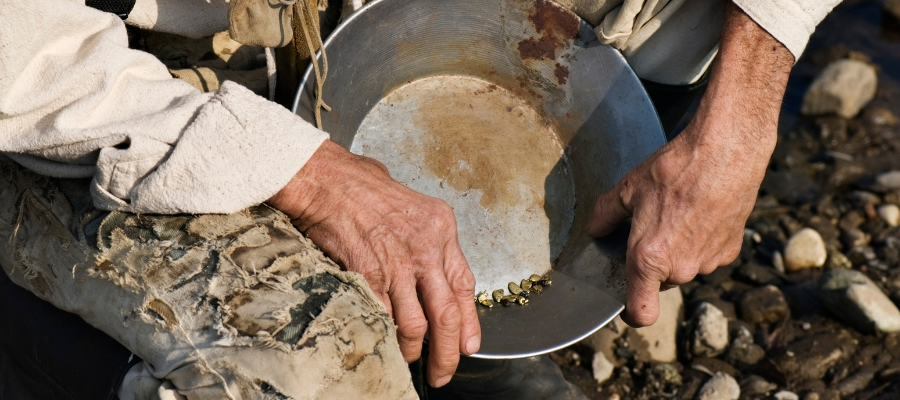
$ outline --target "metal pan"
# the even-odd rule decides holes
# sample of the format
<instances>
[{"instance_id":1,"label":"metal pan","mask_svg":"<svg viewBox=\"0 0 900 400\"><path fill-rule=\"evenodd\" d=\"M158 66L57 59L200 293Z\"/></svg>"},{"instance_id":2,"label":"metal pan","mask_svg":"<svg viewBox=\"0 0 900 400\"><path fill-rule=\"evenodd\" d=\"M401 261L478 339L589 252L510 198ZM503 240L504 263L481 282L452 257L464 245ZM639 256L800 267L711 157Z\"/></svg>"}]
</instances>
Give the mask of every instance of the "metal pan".
<instances>
[{"instance_id":1,"label":"metal pan","mask_svg":"<svg viewBox=\"0 0 900 400\"><path fill-rule=\"evenodd\" d=\"M378 0L368 4L337 28L325 44L329 70L322 98L333 110L322 113L323 127L337 144L385 162L394 178L421 192L445 199L454 207L459 225L460 241L481 290L498 288L552 268L553 285L524 306L478 308L483 332L481 351L474 357L491 358L527 357L552 351L578 341L612 320L624 308L624 258L627 228L597 242L582 234L598 197L666 142L661 126L645 90L618 51L598 43L591 27L571 12L547 0ZM305 75L294 104L294 112L311 122L316 80L310 68Z\"/></svg>"}]
</instances>

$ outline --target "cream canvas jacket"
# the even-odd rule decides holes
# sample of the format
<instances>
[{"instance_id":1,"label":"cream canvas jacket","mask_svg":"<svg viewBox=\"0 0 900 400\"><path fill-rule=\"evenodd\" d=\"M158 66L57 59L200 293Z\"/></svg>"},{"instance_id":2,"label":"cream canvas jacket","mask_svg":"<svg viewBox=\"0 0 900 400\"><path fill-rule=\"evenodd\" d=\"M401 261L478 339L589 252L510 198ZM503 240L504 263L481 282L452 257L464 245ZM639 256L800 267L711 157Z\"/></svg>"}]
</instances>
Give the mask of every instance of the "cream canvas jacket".
<instances>
[{"instance_id":1,"label":"cream canvas jacket","mask_svg":"<svg viewBox=\"0 0 900 400\"><path fill-rule=\"evenodd\" d=\"M0 0L0 150L21 164L47 176L92 178L92 195L98 208L143 213L229 213L269 199L297 173L328 135L278 105L257 96L237 84L225 82L215 93L202 93L182 81L172 78L163 64L147 53L129 49L124 24L118 17L86 7L81 0ZM677 84L694 82L707 68L716 53L725 0L559 0L595 26L599 39L621 50L640 77L663 83ZM227 3L223 0L138 0L126 24L198 38L227 29ZM742 9L798 57L814 28L840 0L733 0ZM360 0L348 0L347 4L359 8Z\"/></svg>"}]
</instances>

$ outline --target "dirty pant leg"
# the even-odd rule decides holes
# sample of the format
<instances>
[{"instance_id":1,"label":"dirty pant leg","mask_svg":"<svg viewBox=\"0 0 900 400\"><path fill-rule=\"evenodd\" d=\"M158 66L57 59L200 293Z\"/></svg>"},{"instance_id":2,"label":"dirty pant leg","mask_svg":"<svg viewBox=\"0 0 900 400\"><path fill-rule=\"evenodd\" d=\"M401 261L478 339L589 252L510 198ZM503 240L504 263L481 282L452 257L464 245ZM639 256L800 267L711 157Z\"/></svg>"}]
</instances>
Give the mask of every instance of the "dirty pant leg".
<instances>
[{"instance_id":1,"label":"dirty pant leg","mask_svg":"<svg viewBox=\"0 0 900 400\"><path fill-rule=\"evenodd\" d=\"M141 357L154 378L167 381L187 399L355 398L386 399L415 398L409 373L396 342L395 325L359 274L342 271L301 234L297 232L283 214L261 205L232 215L152 216L113 212L107 214L73 207L51 179L39 177L0 157L0 263L12 281L59 308L76 314Z\"/></svg>"}]
</instances>

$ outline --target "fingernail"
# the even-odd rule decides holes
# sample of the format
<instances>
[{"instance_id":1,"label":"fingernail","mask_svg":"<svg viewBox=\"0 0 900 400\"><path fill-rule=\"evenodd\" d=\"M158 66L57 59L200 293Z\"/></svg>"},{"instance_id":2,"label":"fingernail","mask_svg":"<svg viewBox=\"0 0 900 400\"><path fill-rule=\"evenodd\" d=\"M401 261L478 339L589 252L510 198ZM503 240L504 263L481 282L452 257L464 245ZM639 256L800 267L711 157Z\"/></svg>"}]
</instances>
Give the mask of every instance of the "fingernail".
<instances>
[{"instance_id":1,"label":"fingernail","mask_svg":"<svg viewBox=\"0 0 900 400\"><path fill-rule=\"evenodd\" d=\"M470 355L476 353L480 348L480 336L474 336L467 340L466 345L466 351L468 355Z\"/></svg>"},{"instance_id":2,"label":"fingernail","mask_svg":"<svg viewBox=\"0 0 900 400\"><path fill-rule=\"evenodd\" d=\"M452 376L452 373L451 375L447 375L436 380L435 381L433 386L436 388L441 387L445 385L451 380Z\"/></svg>"}]
</instances>

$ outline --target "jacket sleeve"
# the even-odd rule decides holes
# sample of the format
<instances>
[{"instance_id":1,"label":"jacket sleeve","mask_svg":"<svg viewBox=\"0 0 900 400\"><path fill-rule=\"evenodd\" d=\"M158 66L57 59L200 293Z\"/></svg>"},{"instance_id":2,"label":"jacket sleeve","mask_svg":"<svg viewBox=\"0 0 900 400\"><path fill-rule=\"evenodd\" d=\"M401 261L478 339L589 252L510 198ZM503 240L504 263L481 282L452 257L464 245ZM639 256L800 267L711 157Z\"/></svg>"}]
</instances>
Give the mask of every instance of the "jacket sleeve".
<instances>
[{"instance_id":1,"label":"jacket sleeve","mask_svg":"<svg viewBox=\"0 0 900 400\"><path fill-rule=\"evenodd\" d=\"M216 93L201 93L186 83L172 78L163 64L147 53L127 48L127 34L121 19L68 0L4 0L0 2L0 151L27 167L45 175L59 177L93 177L91 191L98 208L144 213L229 213L266 200L283 187L328 136L285 109L258 96L239 85L227 81Z\"/></svg>"},{"instance_id":2,"label":"jacket sleeve","mask_svg":"<svg viewBox=\"0 0 900 400\"><path fill-rule=\"evenodd\" d=\"M816 27L834 7L839 4L842 0L731 0L750 17L777 40L781 42L794 55L795 59L799 59Z\"/></svg>"}]
</instances>

